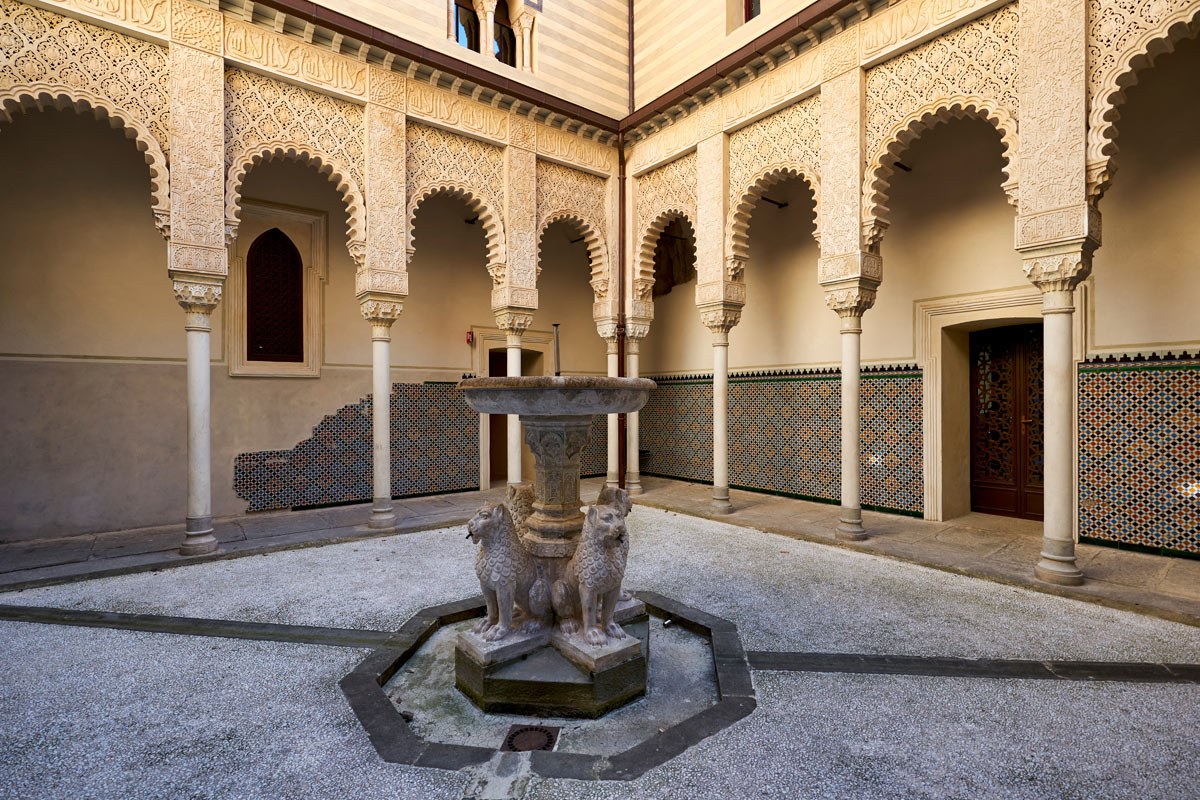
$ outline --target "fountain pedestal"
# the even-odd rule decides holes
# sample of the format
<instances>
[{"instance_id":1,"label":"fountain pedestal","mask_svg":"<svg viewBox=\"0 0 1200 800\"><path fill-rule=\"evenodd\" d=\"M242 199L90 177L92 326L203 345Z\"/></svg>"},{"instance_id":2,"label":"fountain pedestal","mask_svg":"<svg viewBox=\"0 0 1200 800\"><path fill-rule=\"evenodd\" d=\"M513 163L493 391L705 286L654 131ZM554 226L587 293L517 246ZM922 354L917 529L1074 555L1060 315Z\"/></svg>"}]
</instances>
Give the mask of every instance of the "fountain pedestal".
<instances>
[{"instance_id":1,"label":"fountain pedestal","mask_svg":"<svg viewBox=\"0 0 1200 800\"><path fill-rule=\"evenodd\" d=\"M585 519L579 496L580 454L588 442L593 415L628 412L642 408L654 383L644 379L577 377L470 378L460 384L469 405L482 413L519 415L536 464L531 504L518 487L510 487L508 511L518 534L503 568L490 567L500 549L485 542L477 567L486 597L495 575L525 575L524 583L515 577L516 605L522 612L503 633L504 608L488 624L460 633L456 650L456 685L484 711L541 715L597 717L645 693L649 640L645 606L619 591L628 547L623 520L630 507L624 491L607 489ZM486 506L475 519L484 519L472 531L495 519L495 510ZM513 603L513 594L495 590L495 604ZM590 527L589 540L580 548L585 521Z\"/></svg>"}]
</instances>

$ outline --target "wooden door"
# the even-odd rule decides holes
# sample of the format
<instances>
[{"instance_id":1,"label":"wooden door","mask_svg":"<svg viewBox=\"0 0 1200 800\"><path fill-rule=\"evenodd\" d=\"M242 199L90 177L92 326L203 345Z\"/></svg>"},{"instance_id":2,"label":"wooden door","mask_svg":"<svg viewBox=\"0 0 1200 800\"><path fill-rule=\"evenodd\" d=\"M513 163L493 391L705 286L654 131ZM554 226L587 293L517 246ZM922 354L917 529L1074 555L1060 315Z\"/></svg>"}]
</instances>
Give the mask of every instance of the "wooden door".
<instances>
[{"instance_id":1,"label":"wooden door","mask_svg":"<svg viewBox=\"0 0 1200 800\"><path fill-rule=\"evenodd\" d=\"M1043 337L1041 324L1001 327L970 334L971 378L971 503L973 511L1041 520L1043 512L1044 454L1043 401Z\"/></svg>"}]
</instances>

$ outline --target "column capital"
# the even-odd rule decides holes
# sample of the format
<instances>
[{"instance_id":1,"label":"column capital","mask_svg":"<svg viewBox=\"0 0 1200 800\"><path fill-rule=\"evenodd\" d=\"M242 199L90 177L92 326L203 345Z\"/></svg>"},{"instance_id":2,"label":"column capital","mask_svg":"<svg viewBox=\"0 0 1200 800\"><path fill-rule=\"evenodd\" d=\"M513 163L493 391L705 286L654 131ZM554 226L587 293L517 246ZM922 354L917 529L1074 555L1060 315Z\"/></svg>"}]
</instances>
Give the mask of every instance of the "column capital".
<instances>
[{"instance_id":1,"label":"column capital","mask_svg":"<svg viewBox=\"0 0 1200 800\"><path fill-rule=\"evenodd\" d=\"M210 276L198 277L197 276L172 276L174 296L176 300L187 314L186 329L207 331L211 330L211 313L221 301L223 289L223 278Z\"/></svg>"},{"instance_id":2,"label":"column capital","mask_svg":"<svg viewBox=\"0 0 1200 800\"><path fill-rule=\"evenodd\" d=\"M1022 250L1022 265L1027 278L1044 293L1069 293L1091 273L1092 255L1096 246L1090 239L1079 242L1071 242L1044 248Z\"/></svg>"},{"instance_id":3,"label":"column capital","mask_svg":"<svg viewBox=\"0 0 1200 800\"><path fill-rule=\"evenodd\" d=\"M729 331L739 323L742 309L741 305L724 303L700 307L701 322L714 334L714 345L727 344Z\"/></svg>"},{"instance_id":4,"label":"column capital","mask_svg":"<svg viewBox=\"0 0 1200 800\"><path fill-rule=\"evenodd\" d=\"M521 335L532 326L533 314L531 310L515 308L505 308L496 311L495 316L497 327L511 334Z\"/></svg>"},{"instance_id":5,"label":"column capital","mask_svg":"<svg viewBox=\"0 0 1200 800\"><path fill-rule=\"evenodd\" d=\"M826 287L825 298L827 307L834 311L843 321L843 330L848 332L852 329L847 327L846 320L859 320L864 312L873 306L876 298L877 285L869 282L862 281L854 283ZM853 328L858 328L856 323Z\"/></svg>"},{"instance_id":6,"label":"column capital","mask_svg":"<svg viewBox=\"0 0 1200 800\"><path fill-rule=\"evenodd\" d=\"M390 327L403 311L402 297L368 296L360 299L360 310L365 320L373 326L382 326L386 328Z\"/></svg>"},{"instance_id":7,"label":"column capital","mask_svg":"<svg viewBox=\"0 0 1200 800\"><path fill-rule=\"evenodd\" d=\"M626 321L625 330L626 343L639 341L645 338L648 334L651 322L650 319L631 318Z\"/></svg>"},{"instance_id":8,"label":"column capital","mask_svg":"<svg viewBox=\"0 0 1200 800\"><path fill-rule=\"evenodd\" d=\"M614 345L618 339L618 320L611 318L603 318L595 320L598 335L607 342Z\"/></svg>"}]
</instances>

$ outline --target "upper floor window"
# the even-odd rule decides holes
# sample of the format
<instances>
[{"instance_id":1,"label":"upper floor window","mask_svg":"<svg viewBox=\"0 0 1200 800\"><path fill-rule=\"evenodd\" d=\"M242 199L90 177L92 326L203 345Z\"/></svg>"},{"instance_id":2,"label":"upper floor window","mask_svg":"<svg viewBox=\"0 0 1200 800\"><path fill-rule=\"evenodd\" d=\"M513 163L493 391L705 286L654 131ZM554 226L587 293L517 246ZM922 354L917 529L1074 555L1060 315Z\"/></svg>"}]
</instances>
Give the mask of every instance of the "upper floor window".
<instances>
[{"instance_id":1,"label":"upper floor window","mask_svg":"<svg viewBox=\"0 0 1200 800\"><path fill-rule=\"evenodd\" d=\"M743 21L749 21L758 16L761 10L761 0L743 0L744 12Z\"/></svg>"},{"instance_id":2,"label":"upper floor window","mask_svg":"<svg viewBox=\"0 0 1200 800\"><path fill-rule=\"evenodd\" d=\"M299 252L287 235L277 228L271 228L260 235L251 245L246 258L246 361L304 362L304 316L303 263Z\"/></svg>"},{"instance_id":3,"label":"upper floor window","mask_svg":"<svg viewBox=\"0 0 1200 800\"><path fill-rule=\"evenodd\" d=\"M454 0L452 8L453 16L452 20L455 38L460 45L477 52L480 50L480 24L478 16L470 0Z\"/></svg>"},{"instance_id":4,"label":"upper floor window","mask_svg":"<svg viewBox=\"0 0 1200 800\"><path fill-rule=\"evenodd\" d=\"M494 32L493 53L498 60L511 66L517 66L517 41L509 13L508 3L504 0L498 0L494 16Z\"/></svg>"}]
</instances>

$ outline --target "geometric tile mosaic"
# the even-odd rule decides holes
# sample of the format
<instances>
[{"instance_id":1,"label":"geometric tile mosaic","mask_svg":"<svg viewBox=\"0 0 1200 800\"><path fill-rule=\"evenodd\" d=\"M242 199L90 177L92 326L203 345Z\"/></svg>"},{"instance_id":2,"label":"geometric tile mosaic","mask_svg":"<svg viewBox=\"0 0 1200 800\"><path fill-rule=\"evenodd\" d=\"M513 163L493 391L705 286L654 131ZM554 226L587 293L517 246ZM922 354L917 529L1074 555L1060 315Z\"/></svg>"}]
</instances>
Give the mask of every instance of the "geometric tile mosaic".
<instances>
[{"instance_id":1,"label":"geometric tile mosaic","mask_svg":"<svg viewBox=\"0 0 1200 800\"><path fill-rule=\"evenodd\" d=\"M589 440L580 455L580 467L581 477L590 477L603 476L607 474L607 415L598 415L593 418L589 433ZM532 481L532 475L527 479Z\"/></svg>"},{"instance_id":2,"label":"geometric tile mosaic","mask_svg":"<svg viewBox=\"0 0 1200 800\"><path fill-rule=\"evenodd\" d=\"M373 492L372 469L372 397L367 397L326 417L314 428L313 435L290 449L239 454L234 463L234 491L248 503L248 512L371 500ZM392 497L474 490L479 489L479 416L467 406L455 383L393 384L390 399Z\"/></svg>"},{"instance_id":3,"label":"geometric tile mosaic","mask_svg":"<svg viewBox=\"0 0 1200 800\"><path fill-rule=\"evenodd\" d=\"M763 373L733 373L729 380L729 469L731 486L832 502L840 500L840 371L833 369ZM923 514L923 471L922 378L920 370L910 367L874 367L863 370L860 397L861 421L861 499L865 506L917 515ZM642 460L643 473L701 482L712 482L712 375L708 374L652 378L658 383L640 417Z\"/></svg>"},{"instance_id":4,"label":"geometric tile mosaic","mask_svg":"<svg viewBox=\"0 0 1200 800\"><path fill-rule=\"evenodd\" d=\"M1200 356L1168 356L1096 360L1081 363L1078 370L1079 460L1079 536L1098 543L1111 542L1200 555Z\"/></svg>"}]
</instances>

